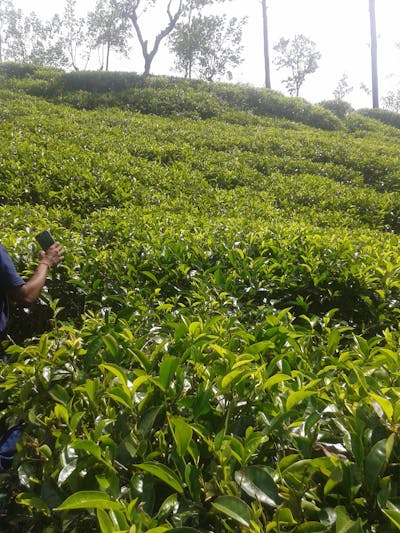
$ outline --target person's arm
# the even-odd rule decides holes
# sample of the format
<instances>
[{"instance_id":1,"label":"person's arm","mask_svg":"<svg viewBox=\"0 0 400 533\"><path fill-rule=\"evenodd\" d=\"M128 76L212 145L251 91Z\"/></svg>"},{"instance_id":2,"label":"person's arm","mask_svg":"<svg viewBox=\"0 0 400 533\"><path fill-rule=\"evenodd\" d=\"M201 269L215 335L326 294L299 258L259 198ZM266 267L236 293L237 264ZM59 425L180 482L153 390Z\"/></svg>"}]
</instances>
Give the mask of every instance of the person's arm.
<instances>
[{"instance_id":1,"label":"person's arm","mask_svg":"<svg viewBox=\"0 0 400 533\"><path fill-rule=\"evenodd\" d=\"M42 251L40 253L40 259L37 268L31 277L21 286L8 289L7 294L13 300L24 305L29 305L36 301L40 294L45 284L48 272L51 268L64 259L63 250L60 244L57 242L49 247L46 252Z\"/></svg>"}]
</instances>

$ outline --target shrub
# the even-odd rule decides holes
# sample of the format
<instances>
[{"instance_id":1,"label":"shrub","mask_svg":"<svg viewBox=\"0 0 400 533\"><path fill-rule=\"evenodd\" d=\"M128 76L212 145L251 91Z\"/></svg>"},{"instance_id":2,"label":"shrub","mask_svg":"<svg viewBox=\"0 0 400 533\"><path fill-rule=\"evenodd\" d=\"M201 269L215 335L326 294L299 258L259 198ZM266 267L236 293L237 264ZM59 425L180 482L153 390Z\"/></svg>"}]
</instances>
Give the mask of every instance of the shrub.
<instances>
[{"instance_id":1,"label":"shrub","mask_svg":"<svg viewBox=\"0 0 400 533\"><path fill-rule=\"evenodd\" d=\"M320 106L315 106L300 98L292 98L286 97L279 93L268 89L257 89L248 87L234 86L215 83L217 84L210 84L206 90L216 94L222 99L226 100L238 108L242 108L258 115L274 116L302 123L318 128L329 130L336 130L341 129L342 124L334 114Z\"/></svg>"},{"instance_id":2,"label":"shrub","mask_svg":"<svg viewBox=\"0 0 400 533\"><path fill-rule=\"evenodd\" d=\"M384 109L361 109L357 112L368 117L379 121L390 126L400 129L400 113Z\"/></svg>"},{"instance_id":3,"label":"shrub","mask_svg":"<svg viewBox=\"0 0 400 533\"><path fill-rule=\"evenodd\" d=\"M4 76L9 79L16 78L21 80L17 87L30 94L47 98L58 98L80 108L93 109L97 107L116 106L123 107L130 106L141 112L168 115L189 113L192 117L197 113L198 118L208 118L226 111L243 111L259 116L277 117L327 130L339 130L343 126L334 114L320 106L315 106L300 98L288 98L275 91L218 83L207 83L202 81L163 76L146 76L125 72L75 72L63 73L55 69L47 69L30 65L12 65L8 69L4 66ZM33 83L25 79L31 77L47 81L40 83Z\"/></svg>"},{"instance_id":4,"label":"shrub","mask_svg":"<svg viewBox=\"0 0 400 533\"><path fill-rule=\"evenodd\" d=\"M353 111L352 105L342 100L325 100L320 103L321 106L335 114L339 119L344 119L346 115L347 115Z\"/></svg>"},{"instance_id":5,"label":"shrub","mask_svg":"<svg viewBox=\"0 0 400 533\"><path fill-rule=\"evenodd\" d=\"M61 84L63 93L67 92L84 91L96 93L121 92L136 86L140 82L141 76L135 73L116 72L88 71L82 71L78 72L74 72L64 73L61 79Z\"/></svg>"},{"instance_id":6,"label":"shrub","mask_svg":"<svg viewBox=\"0 0 400 533\"><path fill-rule=\"evenodd\" d=\"M21 79L32 76L38 68L38 67L32 64L24 63L5 62L0 64L0 75L1 75L7 78L14 78Z\"/></svg>"}]
</instances>

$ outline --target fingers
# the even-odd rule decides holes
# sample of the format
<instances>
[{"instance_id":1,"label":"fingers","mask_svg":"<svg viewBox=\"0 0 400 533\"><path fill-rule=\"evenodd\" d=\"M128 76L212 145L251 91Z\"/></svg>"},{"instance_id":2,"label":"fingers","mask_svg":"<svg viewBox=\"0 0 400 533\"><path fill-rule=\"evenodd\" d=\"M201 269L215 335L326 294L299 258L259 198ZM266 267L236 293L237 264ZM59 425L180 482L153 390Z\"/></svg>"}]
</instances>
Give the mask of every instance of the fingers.
<instances>
[{"instance_id":1,"label":"fingers","mask_svg":"<svg viewBox=\"0 0 400 533\"><path fill-rule=\"evenodd\" d=\"M50 260L53 265L57 264L63 260L64 258L64 251L60 243L56 242L48 248L43 257L48 258L46 259Z\"/></svg>"}]
</instances>

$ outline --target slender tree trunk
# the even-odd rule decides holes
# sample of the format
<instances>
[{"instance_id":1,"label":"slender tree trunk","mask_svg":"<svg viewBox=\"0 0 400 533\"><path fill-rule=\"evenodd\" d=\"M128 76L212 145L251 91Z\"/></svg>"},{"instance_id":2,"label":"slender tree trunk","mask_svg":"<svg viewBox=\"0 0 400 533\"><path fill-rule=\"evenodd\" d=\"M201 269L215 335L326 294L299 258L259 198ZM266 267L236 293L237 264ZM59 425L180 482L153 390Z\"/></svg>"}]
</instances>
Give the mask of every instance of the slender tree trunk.
<instances>
[{"instance_id":1,"label":"slender tree trunk","mask_svg":"<svg viewBox=\"0 0 400 533\"><path fill-rule=\"evenodd\" d=\"M192 5L190 5L188 16L188 19L187 26L189 30L189 48L191 56L189 61L189 65L187 71L187 76L190 80L192 77L193 64L192 47L192 11L193 13Z\"/></svg>"},{"instance_id":2,"label":"slender tree trunk","mask_svg":"<svg viewBox=\"0 0 400 533\"><path fill-rule=\"evenodd\" d=\"M266 0L262 0L263 22L264 49L264 53L265 75L265 88L271 88L270 71L269 47L268 36L268 26L267 11Z\"/></svg>"},{"instance_id":3,"label":"slender tree trunk","mask_svg":"<svg viewBox=\"0 0 400 533\"><path fill-rule=\"evenodd\" d=\"M106 71L110 70L109 69L109 62L110 50L111 46L109 41L107 44L106 59Z\"/></svg>"},{"instance_id":4,"label":"slender tree trunk","mask_svg":"<svg viewBox=\"0 0 400 533\"><path fill-rule=\"evenodd\" d=\"M378 79L377 60L377 38L376 27L375 4L375 0L369 0L370 23L371 41L371 59L372 81L372 91L373 107L374 109L379 107Z\"/></svg>"}]
</instances>

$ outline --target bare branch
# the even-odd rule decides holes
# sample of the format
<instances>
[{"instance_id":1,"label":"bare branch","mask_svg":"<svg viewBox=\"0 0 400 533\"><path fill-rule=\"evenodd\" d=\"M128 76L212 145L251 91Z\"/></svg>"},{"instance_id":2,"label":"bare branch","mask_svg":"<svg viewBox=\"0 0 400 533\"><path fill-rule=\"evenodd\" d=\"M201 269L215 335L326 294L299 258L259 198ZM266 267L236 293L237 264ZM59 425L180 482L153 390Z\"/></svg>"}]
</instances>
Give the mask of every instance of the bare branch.
<instances>
[{"instance_id":1,"label":"bare branch","mask_svg":"<svg viewBox=\"0 0 400 533\"><path fill-rule=\"evenodd\" d=\"M151 64L156 54L163 39L171 33L175 27L179 19L183 12L184 4L183 0L179 0L179 4L174 14L172 11L172 0L169 0L166 11L168 16L168 22L164 28L157 34L154 41L153 48L149 52L148 41L144 37L138 21L138 8L140 4L140 0L135 0L129 11L129 17L133 25L142 50L142 53L145 60L145 65L144 74L149 74L150 70Z\"/></svg>"}]
</instances>

